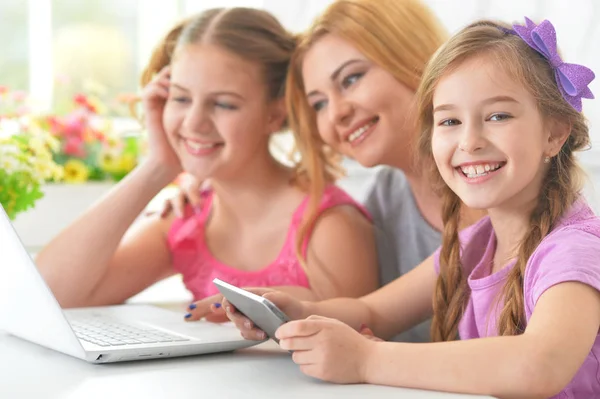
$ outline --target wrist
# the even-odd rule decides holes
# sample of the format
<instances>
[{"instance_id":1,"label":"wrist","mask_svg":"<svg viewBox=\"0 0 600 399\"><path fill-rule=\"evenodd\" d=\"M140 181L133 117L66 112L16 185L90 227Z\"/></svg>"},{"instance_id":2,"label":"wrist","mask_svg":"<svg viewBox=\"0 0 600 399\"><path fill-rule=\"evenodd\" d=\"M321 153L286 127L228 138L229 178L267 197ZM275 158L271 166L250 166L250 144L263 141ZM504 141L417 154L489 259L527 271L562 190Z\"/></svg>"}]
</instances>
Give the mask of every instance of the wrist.
<instances>
[{"instance_id":1,"label":"wrist","mask_svg":"<svg viewBox=\"0 0 600 399\"><path fill-rule=\"evenodd\" d=\"M300 311L301 317L298 319L305 319L312 315L318 315L317 309L317 302L309 301L300 301L301 308Z\"/></svg>"},{"instance_id":2,"label":"wrist","mask_svg":"<svg viewBox=\"0 0 600 399\"><path fill-rule=\"evenodd\" d=\"M387 343L384 341L376 341L369 339L365 339L361 362L360 377L361 383L372 384L376 379L372 377L377 374L377 368L381 361L380 354L383 348Z\"/></svg>"},{"instance_id":3,"label":"wrist","mask_svg":"<svg viewBox=\"0 0 600 399\"><path fill-rule=\"evenodd\" d=\"M169 166L150 158L143 161L138 168L139 169L139 173L143 178L147 180L150 185L157 188L160 190L174 181L180 173L180 169Z\"/></svg>"}]
</instances>

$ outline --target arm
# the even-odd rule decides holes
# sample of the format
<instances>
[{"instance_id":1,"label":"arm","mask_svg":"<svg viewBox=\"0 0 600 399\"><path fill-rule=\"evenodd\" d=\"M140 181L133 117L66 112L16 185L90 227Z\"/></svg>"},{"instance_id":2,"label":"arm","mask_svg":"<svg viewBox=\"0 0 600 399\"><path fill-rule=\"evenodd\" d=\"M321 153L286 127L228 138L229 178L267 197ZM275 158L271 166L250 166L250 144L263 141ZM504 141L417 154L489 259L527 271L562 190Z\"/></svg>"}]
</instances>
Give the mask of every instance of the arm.
<instances>
[{"instance_id":1,"label":"arm","mask_svg":"<svg viewBox=\"0 0 600 399\"><path fill-rule=\"evenodd\" d=\"M124 234L151 199L180 173L181 167L177 156L168 142L162 123L162 117L170 83L170 70L168 66L157 74L151 83L145 87L142 95L148 138L148 159L125 178L112 191L54 239L41 251L36 260L41 273L61 305L65 307L118 303L170 273L169 254L164 237L170 221L148 221L138 226L123 240Z\"/></svg>"},{"instance_id":2,"label":"arm","mask_svg":"<svg viewBox=\"0 0 600 399\"><path fill-rule=\"evenodd\" d=\"M304 313L301 318L305 318L311 315L318 315L338 319L356 329L363 323L369 326L376 336L386 339L408 329L429 318L433 314L432 299L437 279L432 255L408 273L385 286L359 299L343 298L338 298L317 302L303 302Z\"/></svg>"},{"instance_id":3,"label":"arm","mask_svg":"<svg viewBox=\"0 0 600 399\"><path fill-rule=\"evenodd\" d=\"M307 248L306 268L310 283L312 294L306 300L319 300L337 297L359 297L374 291L378 286L378 277L376 244L372 225L356 208L349 206L339 206L330 209L323 213L317 220Z\"/></svg>"},{"instance_id":4,"label":"arm","mask_svg":"<svg viewBox=\"0 0 600 399\"><path fill-rule=\"evenodd\" d=\"M441 343L421 344L387 343L374 343L365 368L366 379L369 383L477 394L487 394L502 398L538 397L543 398L555 395L569 383L588 355L596 338L600 324L600 293L591 287L577 282L560 283L549 289L540 297L524 334L518 336L498 337Z\"/></svg>"},{"instance_id":5,"label":"arm","mask_svg":"<svg viewBox=\"0 0 600 399\"><path fill-rule=\"evenodd\" d=\"M137 226L122 240L124 234L147 204L169 181L171 176L157 164L145 163L134 171L115 187L112 191L54 239L40 252L36 260L39 270L61 305L67 307L119 303L169 274L170 268L169 254L164 237L166 224L170 221L156 219L143 221Z\"/></svg>"}]
</instances>

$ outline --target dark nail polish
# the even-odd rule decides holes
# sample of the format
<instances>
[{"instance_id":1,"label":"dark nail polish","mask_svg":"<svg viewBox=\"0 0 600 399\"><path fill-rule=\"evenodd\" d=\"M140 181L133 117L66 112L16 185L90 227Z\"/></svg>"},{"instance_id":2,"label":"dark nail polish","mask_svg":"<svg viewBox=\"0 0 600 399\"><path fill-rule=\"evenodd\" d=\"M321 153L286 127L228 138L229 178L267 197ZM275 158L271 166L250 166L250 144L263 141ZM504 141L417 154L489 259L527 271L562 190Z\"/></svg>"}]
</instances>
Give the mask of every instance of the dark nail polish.
<instances>
[{"instance_id":1,"label":"dark nail polish","mask_svg":"<svg viewBox=\"0 0 600 399\"><path fill-rule=\"evenodd\" d=\"M214 303L214 307L218 309L219 308L221 307L221 303Z\"/></svg>"},{"instance_id":2,"label":"dark nail polish","mask_svg":"<svg viewBox=\"0 0 600 399\"><path fill-rule=\"evenodd\" d=\"M184 316L186 319L191 317L192 315L189 313Z\"/></svg>"},{"instance_id":3,"label":"dark nail polish","mask_svg":"<svg viewBox=\"0 0 600 399\"><path fill-rule=\"evenodd\" d=\"M193 304L190 304L188 308L191 310L196 309L197 305L195 303L191 303Z\"/></svg>"}]
</instances>

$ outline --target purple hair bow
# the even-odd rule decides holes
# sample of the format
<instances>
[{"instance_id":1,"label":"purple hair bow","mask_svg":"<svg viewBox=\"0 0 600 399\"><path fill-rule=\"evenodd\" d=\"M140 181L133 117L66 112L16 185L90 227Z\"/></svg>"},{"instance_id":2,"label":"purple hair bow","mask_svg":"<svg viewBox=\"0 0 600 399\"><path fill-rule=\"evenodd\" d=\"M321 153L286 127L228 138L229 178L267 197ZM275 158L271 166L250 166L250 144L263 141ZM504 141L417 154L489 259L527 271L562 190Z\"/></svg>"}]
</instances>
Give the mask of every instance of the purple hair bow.
<instances>
[{"instance_id":1,"label":"purple hair bow","mask_svg":"<svg viewBox=\"0 0 600 399\"><path fill-rule=\"evenodd\" d=\"M559 90L567 102L575 109L581 113L582 107L582 98L594 99L594 96L588 86L595 77L594 71L582 65L565 63L558 54L555 28L547 19L537 25L525 16L526 26L517 25L513 25L514 32L518 35L531 47L543 55L550 63L554 69L555 75Z\"/></svg>"}]
</instances>

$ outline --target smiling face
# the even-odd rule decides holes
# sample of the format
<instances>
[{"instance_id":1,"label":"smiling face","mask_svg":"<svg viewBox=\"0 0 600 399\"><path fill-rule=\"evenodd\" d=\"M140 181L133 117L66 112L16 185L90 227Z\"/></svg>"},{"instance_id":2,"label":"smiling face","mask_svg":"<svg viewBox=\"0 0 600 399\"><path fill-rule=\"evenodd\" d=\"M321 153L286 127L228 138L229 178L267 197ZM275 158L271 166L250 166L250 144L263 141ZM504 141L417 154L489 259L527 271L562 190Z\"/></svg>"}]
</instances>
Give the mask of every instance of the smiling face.
<instances>
[{"instance_id":1,"label":"smiling face","mask_svg":"<svg viewBox=\"0 0 600 399\"><path fill-rule=\"evenodd\" d=\"M274 122L273 113L275 109L273 102L267 100L267 91L260 65L246 60L217 46L203 44L201 45L187 45L179 50L172 65L171 82L168 98L163 117L164 126L170 142L180 159L185 170L202 180L211 177L219 178L233 176L241 171L258 156L268 153L268 135L279 128Z\"/></svg>"},{"instance_id":2,"label":"smiling face","mask_svg":"<svg viewBox=\"0 0 600 399\"><path fill-rule=\"evenodd\" d=\"M476 57L467 60L441 78L434 91L433 98L433 112L432 152L438 169L444 181L469 207L483 209L518 206L535 201L539 193L542 181L548 166L542 161L547 155L554 155L558 151L550 133L551 123L539 112L535 98L518 82L513 79L490 57Z\"/></svg>"},{"instance_id":3,"label":"smiling face","mask_svg":"<svg viewBox=\"0 0 600 399\"><path fill-rule=\"evenodd\" d=\"M316 120L319 133L324 142L334 149L368 167L384 164L404 164L408 167L410 160L410 143L413 133L412 120L406 119L415 94L394 78L391 74L368 59L348 42L332 34L328 34L316 41L306 53L302 67L302 72L307 99L316 114Z\"/></svg>"}]
</instances>

